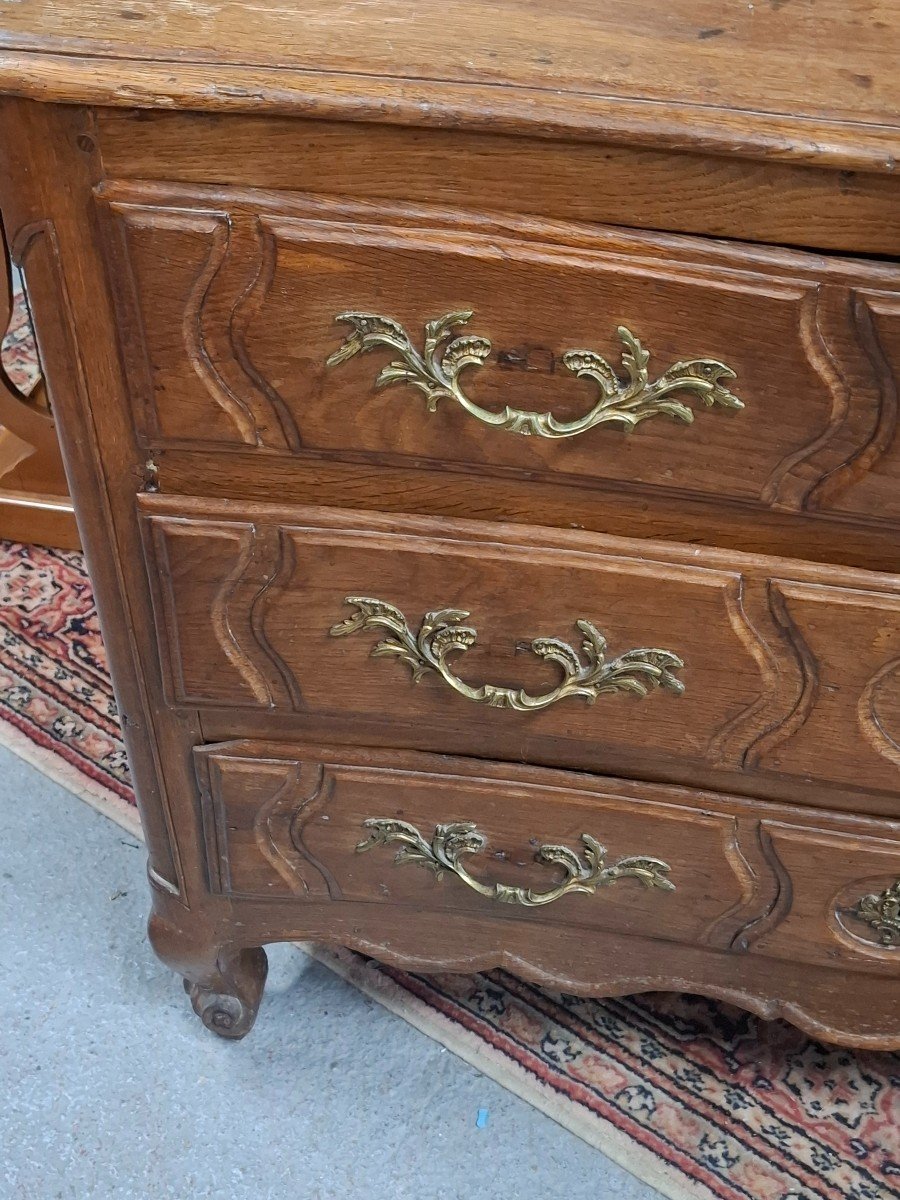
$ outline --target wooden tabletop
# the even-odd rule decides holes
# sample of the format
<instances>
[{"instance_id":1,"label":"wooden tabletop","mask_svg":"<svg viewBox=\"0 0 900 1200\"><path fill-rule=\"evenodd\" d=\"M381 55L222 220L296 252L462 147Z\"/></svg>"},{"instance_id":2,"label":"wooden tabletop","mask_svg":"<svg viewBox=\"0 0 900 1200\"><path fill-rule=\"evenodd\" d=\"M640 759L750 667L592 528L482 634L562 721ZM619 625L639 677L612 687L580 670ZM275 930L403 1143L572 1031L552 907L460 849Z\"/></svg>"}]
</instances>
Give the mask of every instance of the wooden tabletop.
<instances>
[{"instance_id":1,"label":"wooden tabletop","mask_svg":"<svg viewBox=\"0 0 900 1200\"><path fill-rule=\"evenodd\" d=\"M117 105L278 111L428 125L452 125L712 150L890 172L900 158L900 3L896 0L623 0L229 0L0 0L0 91L45 99Z\"/></svg>"}]
</instances>

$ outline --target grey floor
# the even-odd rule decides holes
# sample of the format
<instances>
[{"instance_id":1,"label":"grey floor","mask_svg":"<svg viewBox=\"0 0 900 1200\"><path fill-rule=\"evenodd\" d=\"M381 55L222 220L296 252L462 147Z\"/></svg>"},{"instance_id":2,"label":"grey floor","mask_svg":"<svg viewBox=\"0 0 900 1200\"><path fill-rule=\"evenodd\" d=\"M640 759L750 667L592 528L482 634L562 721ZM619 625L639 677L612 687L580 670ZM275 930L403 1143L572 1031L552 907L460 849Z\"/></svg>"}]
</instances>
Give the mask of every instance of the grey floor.
<instances>
[{"instance_id":1,"label":"grey floor","mask_svg":"<svg viewBox=\"0 0 900 1200\"><path fill-rule=\"evenodd\" d=\"M273 947L267 992L256 1028L244 1042L229 1045L206 1032L191 1012L179 982L154 959L143 932L147 902L143 849L116 826L0 747L0 1197L4 1200L329 1200L489 1200L544 1200L548 1197L648 1200L657 1193L292 947ZM486 1128L475 1127L479 1109L490 1112Z\"/></svg>"}]
</instances>

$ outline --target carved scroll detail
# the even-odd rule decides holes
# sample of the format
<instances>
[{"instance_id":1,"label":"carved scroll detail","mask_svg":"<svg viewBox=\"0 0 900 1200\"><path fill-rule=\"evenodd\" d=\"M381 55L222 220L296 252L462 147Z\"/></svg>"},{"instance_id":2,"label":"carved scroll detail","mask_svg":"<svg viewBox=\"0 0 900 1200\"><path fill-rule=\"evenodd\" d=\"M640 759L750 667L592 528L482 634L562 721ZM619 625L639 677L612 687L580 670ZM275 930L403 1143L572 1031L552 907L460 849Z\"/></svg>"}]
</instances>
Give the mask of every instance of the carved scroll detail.
<instances>
[{"instance_id":1,"label":"carved scroll detail","mask_svg":"<svg viewBox=\"0 0 900 1200\"><path fill-rule=\"evenodd\" d=\"M304 826L330 803L334 789L334 778L323 765L317 763L311 783L303 764L293 761L283 783L267 803L261 807L254 823L254 835L259 849L289 887L297 894L313 898L321 892L321 883L317 886L310 880L309 867L319 874L331 899L341 899L343 894L339 883L327 866L310 851L304 840Z\"/></svg>"},{"instance_id":2,"label":"carved scroll detail","mask_svg":"<svg viewBox=\"0 0 900 1200\"><path fill-rule=\"evenodd\" d=\"M781 631L784 641L792 653L799 675L796 699L790 711L780 720L763 731L745 750L742 765L749 770L759 767L764 758L789 739L802 727L816 703L819 683L818 662L791 617L787 606L784 589L790 585L781 581L771 580L768 585L769 605L774 620Z\"/></svg>"},{"instance_id":3,"label":"carved scroll detail","mask_svg":"<svg viewBox=\"0 0 900 1200\"><path fill-rule=\"evenodd\" d=\"M242 444L278 450L296 450L301 444L298 428L283 398L256 368L246 344L249 327L264 305L273 280L276 257L274 239L263 231L259 217L212 210L184 212L151 205L113 202L110 209L121 219L122 248L112 250L120 259L117 269L131 279L131 305L135 309L139 338L144 338L144 322L140 315L141 290L134 280L134 269L128 234L144 229L158 234L163 246L166 231L192 234L208 248L188 293L181 319L182 337L188 361L211 399L226 413ZM144 368L153 383L146 346L143 351ZM151 426L157 425L151 405Z\"/></svg>"},{"instance_id":4,"label":"carved scroll detail","mask_svg":"<svg viewBox=\"0 0 900 1200\"><path fill-rule=\"evenodd\" d=\"M272 646L265 632L266 603L269 592L280 590L292 578L294 567L293 544L283 529L267 526L252 526L242 535L238 562L217 593L212 608L212 626L218 641L228 659L246 682L258 704L270 708L289 706L295 710L301 708L301 694L299 684L283 659Z\"/></svg>"},{"instance_id":5,"label":"carved scroll detail","mask_svg":"<svg viewBox=\"0 0 900 1200\"><path fill-rule=\"evenodd\" d=\"M827 508L873 466L896 437L898 407L897 386L880 345L865 296L853 289L826 286L813 288L804 299L801 310L801 339L809 360L832 397L832 412L826 428L804 447L787 457L773 472L760 495L764 502L792 511ZM855 344L856 354L848 352Z\"/></svg>"}]
</instances>

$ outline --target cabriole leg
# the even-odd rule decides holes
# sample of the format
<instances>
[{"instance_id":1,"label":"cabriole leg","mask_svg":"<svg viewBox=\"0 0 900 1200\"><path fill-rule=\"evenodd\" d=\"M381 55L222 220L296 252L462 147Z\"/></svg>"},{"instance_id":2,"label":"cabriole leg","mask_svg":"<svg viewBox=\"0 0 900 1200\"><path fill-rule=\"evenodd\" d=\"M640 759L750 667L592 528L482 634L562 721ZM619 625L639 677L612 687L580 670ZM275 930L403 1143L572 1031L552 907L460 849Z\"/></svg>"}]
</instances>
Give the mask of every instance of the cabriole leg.
<instances>
[{"instance_id":1,"label":"cabriole leg","mask_svg":"<svg viewBox=\"0 0 900 1200\"><path fill-rule=\"evenodd\" d=\"M245 1036L253 1026L262 996L267 972L267 957L262 947L235 949L206 942L155 912L150 919L148 930L151 943L159 958L183 977L185 987L195 1011L207 1028L222 1037L236 1040Z\"/></svg>"}]
</instances>

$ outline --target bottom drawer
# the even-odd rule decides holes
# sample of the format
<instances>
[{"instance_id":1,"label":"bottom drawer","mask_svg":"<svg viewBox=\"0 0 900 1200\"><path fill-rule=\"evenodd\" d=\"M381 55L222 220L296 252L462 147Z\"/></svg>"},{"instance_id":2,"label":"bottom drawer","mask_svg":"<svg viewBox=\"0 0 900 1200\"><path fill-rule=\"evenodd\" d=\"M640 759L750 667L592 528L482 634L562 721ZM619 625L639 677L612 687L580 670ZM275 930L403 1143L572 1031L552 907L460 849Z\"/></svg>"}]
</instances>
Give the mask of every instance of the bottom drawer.
<instances>
[{"instance_id":1,"label":"bottom drawer","mask_svg":"<svg viewBox=\"0 0 900 1200\"><path fill-rule=\"evenodd\" d=\"M399 927L428 912L520 922L551 926L600 931L749 955L885 974L900 973L900 823L866 818L851 818L671 787L424 754L237 741L196 748L195 755L202 796L207 857L211 891L244 900L309 905L392 906Z\"/></svg>"}]
</instances>

